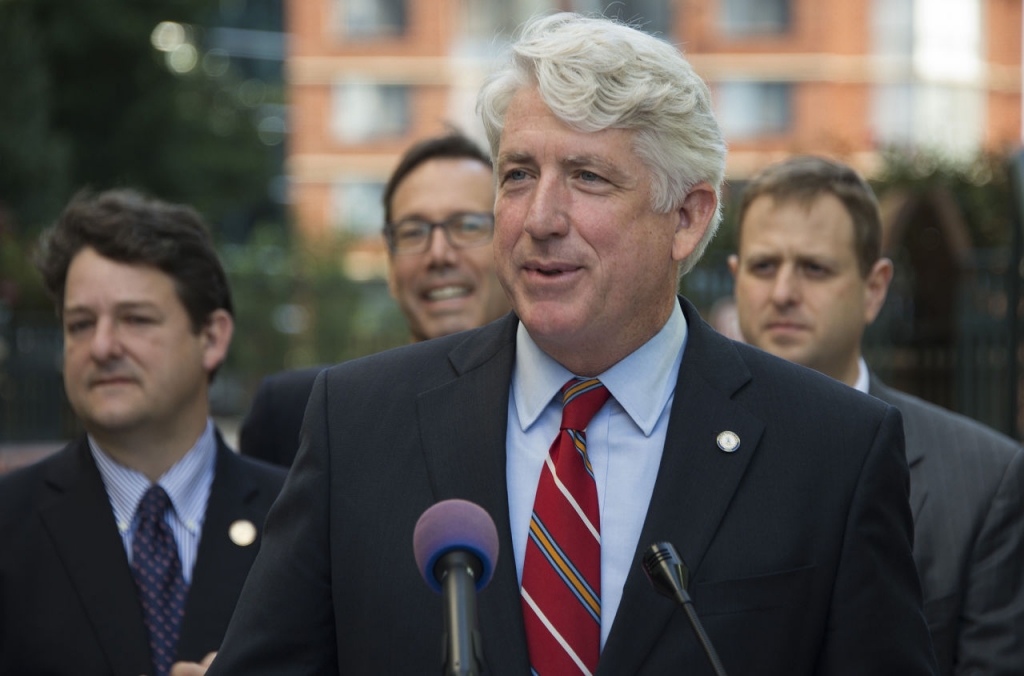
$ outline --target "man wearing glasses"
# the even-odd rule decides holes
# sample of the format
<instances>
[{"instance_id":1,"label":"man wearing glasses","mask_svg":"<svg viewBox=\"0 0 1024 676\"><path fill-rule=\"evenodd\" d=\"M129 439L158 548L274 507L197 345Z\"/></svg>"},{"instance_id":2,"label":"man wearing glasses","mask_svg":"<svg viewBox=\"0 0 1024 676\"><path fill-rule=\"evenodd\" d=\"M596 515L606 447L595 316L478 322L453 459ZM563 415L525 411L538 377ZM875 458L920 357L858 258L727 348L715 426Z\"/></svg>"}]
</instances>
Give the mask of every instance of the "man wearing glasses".
<instances>
[{"instance_id":1,"label":"man wearing glasses","mask_svg":"<svg viewBox=\"0 0 1024 676\"><path fill-rule=\"evenodd\" d=\"M411 342L418 342L481 326L509 312L509 302L495 276L492 250L494 187L490 158L473 141L456 132L423 140L407 150L389 179L383 197L386 224L384 230L389 256L388 288L408 321ZM262 382L240 434L240 453L289 467L296 455L303 413L316 376L324 366L273 374Z\"/></svg>"}]
</instances>

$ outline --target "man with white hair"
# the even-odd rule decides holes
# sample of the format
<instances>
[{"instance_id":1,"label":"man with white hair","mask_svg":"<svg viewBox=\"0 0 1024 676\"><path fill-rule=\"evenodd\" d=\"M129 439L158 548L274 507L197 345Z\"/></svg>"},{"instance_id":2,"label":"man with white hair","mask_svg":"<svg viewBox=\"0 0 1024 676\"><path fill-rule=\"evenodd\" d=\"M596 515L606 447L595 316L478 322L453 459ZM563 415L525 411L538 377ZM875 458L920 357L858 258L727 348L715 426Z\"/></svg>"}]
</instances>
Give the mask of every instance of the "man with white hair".
<instances>
[{"instance_id":1,"label":"man with white hair","mask_svg":"<svg viewBox=\"0 0 1024 676\"><path fill-rule=\"evenodd\" d=\"M250 577L212 674L430 673L441 659L442 605L417 574L410 546L418 516L437 501L458 497L481 505L495 520L501 551L490 586L478 596L484 674L708 674L706 659L681 610L654 592L639 565L650 543L671 541L689 566L689 590L728 672L736 674L933 674L935 669L911 552L911 526L900 416L895 409L822 376L723 338L702 321L690 303L676 295L678 278L694 266L716 229L726 150L706 86L674 47L614 21L556 13L526 24L505 67L487 81L478 100L496 166L495 251L497 273L515 313L482 328L342 364L320 374L311 395L298 460L266 526L264 547Z\"/></svg>"}]
</instances>

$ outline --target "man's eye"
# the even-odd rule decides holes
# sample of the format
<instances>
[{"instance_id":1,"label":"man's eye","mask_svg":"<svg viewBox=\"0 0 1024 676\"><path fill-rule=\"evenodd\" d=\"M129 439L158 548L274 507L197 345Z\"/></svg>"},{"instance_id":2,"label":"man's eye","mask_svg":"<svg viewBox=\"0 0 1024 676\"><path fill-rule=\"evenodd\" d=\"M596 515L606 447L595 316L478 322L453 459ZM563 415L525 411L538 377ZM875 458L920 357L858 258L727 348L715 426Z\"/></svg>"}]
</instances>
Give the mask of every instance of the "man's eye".
<instances>
[{"instance_id":1,"label":"man's eye","mask_svg":"<svg viewBox=\"0 0 1024 676\"><path fill-rule=\"evenodd\" d=\"M405 224L405 225L398 227L395 232L395 239L399 241L412 241L423 238L427 227L422 224Z\"/></svg>"},{"instance_id":2,"label":"man's eye","mask_svg":"<svg viewBox=\"0 0 1024 676\"><path fill-rule=\"evenodd\" d=\"M808 276L813 278L824 277L829 274L829 270L827 267L812 263L806 263L804 267L805 272Z\"/></svg>"},{"instance_id":3,"label":"man's eye","mask_svg":"<svg viewBox=\"0 0 1024 676\"><path fill-rule=\"evenodd\" d=\"M487 229L487 223L481 219L473 218L465 218L458 223L457 226L460 231L465 234L470 235L479 233Z\"/></svg>"},{"instance_id":4,"label":"man's eye","mask_svg":"<svg viewBox=\"0 0 1024 676\"><path fill-rule=\"evenodd\" d=\"M88 328L91 324L91 321L87 320L80 320L78 321L71 322L66 325L65 329L67 333L73 335L81 332Z\"/></svg>"},{"instance_id":5,"label":"man's eye","mask_svg":"<svg viewBox=\"0 0 1024 676\"><path fill-rule=\"evenodd\" d=\"M526 172L522 169L512 169L506 173L506 180L519 181L525 179L527 176Z\"/></svg>"},{"instance_id":6,"label":"man's eye","mask_svg":"<svg viewBox=\"0 0 1024 676\"><path fill-rule=\"evenodd\" d=\"M583 181L590 182L594 182L598 181L603 180L600 176L593 172L584 170L580 172L580 177Z\"/></svg>"}]
</instances>

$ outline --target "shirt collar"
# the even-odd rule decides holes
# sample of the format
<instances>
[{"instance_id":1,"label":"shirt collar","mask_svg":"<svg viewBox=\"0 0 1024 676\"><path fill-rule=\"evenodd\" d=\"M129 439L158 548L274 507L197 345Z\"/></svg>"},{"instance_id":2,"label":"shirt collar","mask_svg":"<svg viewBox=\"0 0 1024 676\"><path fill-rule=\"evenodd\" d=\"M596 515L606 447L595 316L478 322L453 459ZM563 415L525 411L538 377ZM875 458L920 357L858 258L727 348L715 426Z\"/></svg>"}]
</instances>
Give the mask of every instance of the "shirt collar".
<instances>
[{"instance_id":1,"label":"shirt collar","mask_svg":"<svg viewBox=\"0 0 1024 676\"><path fill-rule=\"evenodd\" d=\"M212 420L208 419L206 427L192 448L156 482L167 492L178 519L194 534L198 534L205 511L205 501L200 498L214 471L216 456L216 439ZM90 450L99 470L109 498L119 530L123 532L130 527L140 501L152 484L144 474L119 464L100 448L92 437L88 436Z\"/></svg>"},{"instance_id":2,"label":"shirt collar","mask_svg":"<svg viewBox=\"0 0 1024 676\"><path fill-rule=\"evenodd\" d=\"M651 434L663 410L673 393L688 333L687 323L678 303L674 303L669 319L660 331L646 343L598 377L614 398L647 437ZM512 379L513 395L520 426L524 431L533 425L564 384L575 375L540 349L530 336L521 321L517 329L515 366Z\"/></svg>"},{"instance_id":3,"label":"shirt collar","mask_svg":"<svg viewBox=\"0 0 1024 676\"><path fill-rule=\"evenodd\" d=\"M857 380L854 386L856 390L866 394L869 392L869 383L870 385L869 371L865 361L862 356L858 361L858 367L859 371Z\"/></svg>"}]
</instances>

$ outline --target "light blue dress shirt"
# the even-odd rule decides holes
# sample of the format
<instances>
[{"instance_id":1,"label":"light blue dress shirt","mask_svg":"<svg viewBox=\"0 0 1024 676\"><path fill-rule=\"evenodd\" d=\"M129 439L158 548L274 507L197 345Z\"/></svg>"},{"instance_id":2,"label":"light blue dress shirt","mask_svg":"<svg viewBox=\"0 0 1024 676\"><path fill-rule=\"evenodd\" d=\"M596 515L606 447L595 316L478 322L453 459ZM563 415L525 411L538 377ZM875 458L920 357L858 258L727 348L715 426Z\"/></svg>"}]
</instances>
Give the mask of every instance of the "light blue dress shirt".
<instances>
[{"instance_id":1,"label":"light blue dress shirt","mask_svg":"<svg viewBox=\"0 0 1024 676\"><path fill-rule=\"evenodd\" d=\"M687 324L678 303L662 330L634 352L598 377L612 395L586 429L588 454L594 471L600 512L601 558L602 649L608 636L637 547L648 543L638 543L661 461L678 372L686 342ZM560 427L562 406L558 394L562 386L575 375L591 376L595 374L573 374L537 347L520 322L516 339L516 358L510 386L506 447L510 520L516 569L521 583L531 513L542 467Z\"/></svg>"},{"instance_id":2,"label":"light blue dress shirt","mask_svg":"<svg viewBox=\"0 0 1024 676\"><path fill-rule=\"evenodd\" d=\"M863 393L867 394L869 391L870 380L868 368L864 359L861 357L858 362L858 366L859 370L858 374L858 378L854 386L854 388Z\"/></svg>"},{"instance_id":3,"label":"light blue dress shirt","mask_svg":"<svg viewBox=\"0 0 1024 676\"><path fill-rule=\"evenodd\" d=\"M170 497L173 508L169 510L165 518L173 533L178 549L185 583L190 585L208 500L214 475L217 448L213 422L208 419L206 427L193 447L157 481ZM132 557L132 542L137 523L137 506L152 484L144 474L119 464L103 451L90 435L88 439L91 452L100 472L130 564Z\"/></svg>"}]
</instances>

